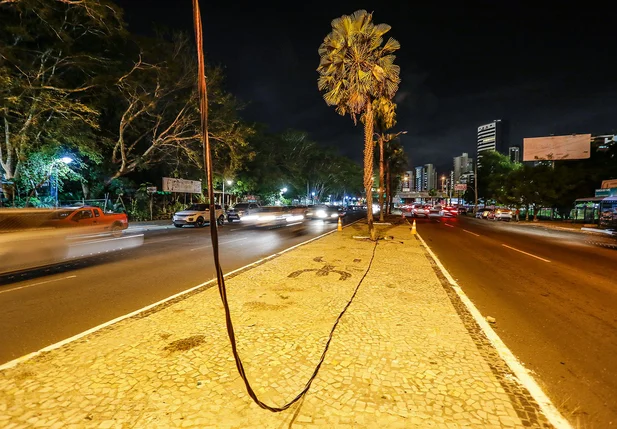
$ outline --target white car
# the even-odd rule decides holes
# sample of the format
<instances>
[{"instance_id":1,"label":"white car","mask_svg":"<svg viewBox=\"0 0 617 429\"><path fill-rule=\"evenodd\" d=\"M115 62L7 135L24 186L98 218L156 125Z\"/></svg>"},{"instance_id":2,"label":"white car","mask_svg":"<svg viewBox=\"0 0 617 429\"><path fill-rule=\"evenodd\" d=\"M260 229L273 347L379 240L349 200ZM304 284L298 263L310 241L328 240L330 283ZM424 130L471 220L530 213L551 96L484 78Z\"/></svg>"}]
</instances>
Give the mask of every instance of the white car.
<instances>
[{"instance_id":1,"label":"white car","mask_svg":"<svg viewBox=\"0 0 617 429\"><path fill-rule=\"evenodd\" d=\"M186 225L193 225L196 227L200 228L210 223L210 217L209 204L201 204L194 204L182 211L175 213L172 220L175 227L180 228ZM215 205L215 217L219 225L222 225L225 219L225 213L220 205Z\"/></svg>"},{"instance_id":2,"label":"white car","mask_svg":"<svg viewBox=\"0 0 617 429\"><path fill-rule=\"evenodd\" d=\"M494 220L499 221L499 220L508 222L512 220L512 212L510 209L504 208L497 208L495 211L490 214L489 214L488 218Z\"/></svg>"}]
</instances>

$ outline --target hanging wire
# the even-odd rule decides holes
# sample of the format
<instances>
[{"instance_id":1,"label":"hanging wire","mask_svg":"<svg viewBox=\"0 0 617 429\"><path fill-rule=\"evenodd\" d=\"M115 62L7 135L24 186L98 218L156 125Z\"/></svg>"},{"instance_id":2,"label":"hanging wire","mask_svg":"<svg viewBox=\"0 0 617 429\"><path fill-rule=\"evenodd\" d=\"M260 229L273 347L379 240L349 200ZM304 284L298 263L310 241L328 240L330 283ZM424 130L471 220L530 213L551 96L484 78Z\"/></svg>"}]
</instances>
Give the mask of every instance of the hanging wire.
<instances>
[{"instance_id":1,"label":"hanging wire","mask_svg":"<svg viewBox=\"0 0 617 429\"><path fill-rule=\"evenodd\" d=\"M209 204L211 240L219 293L224 307L227 332L231 343L232 351L238 372L244 382L248 394L259 407L274 412L281 412L286 410L301 399L308 392L324 361L335 331L340 321L353 301L358 292L360 287L371 268L376 252L378 241L375 241L368 267L359 281L351 297L337 318L331 329L328 339L317 365L304 387L291 401L280 407L271 406L261 401L257 396L249 382L241 359L239 355L228 301L223 271L220 264L218 233L215 210L211 153L208 132L208 109L207 86L205 71L205 63L203 53L203 44L202 23L199 5L199 0L192 0L193 8L194 29L196 39L198 63L198 89L200 98L201 130L203 141L203 147L204 167L207 179Z\"/></svg>"}]
</instances>

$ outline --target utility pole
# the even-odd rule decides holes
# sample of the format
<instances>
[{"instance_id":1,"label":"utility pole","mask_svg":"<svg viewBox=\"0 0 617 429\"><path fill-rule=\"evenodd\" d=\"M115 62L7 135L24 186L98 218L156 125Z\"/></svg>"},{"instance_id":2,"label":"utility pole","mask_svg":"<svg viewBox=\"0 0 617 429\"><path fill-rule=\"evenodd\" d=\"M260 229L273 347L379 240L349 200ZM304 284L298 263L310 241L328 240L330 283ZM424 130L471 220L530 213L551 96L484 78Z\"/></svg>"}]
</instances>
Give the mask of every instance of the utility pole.
<instances>
[{"instance_id":1,"label":"utility pole","mask_svg":"<svg viewBox=\"0 0 617 429\"><path fill-rule=\"evenodd\" d=\"M474 167L474 193L475 198L474 217L477 212L478 204L478 177L477 158Z\"/></svg>"}]
</instances>

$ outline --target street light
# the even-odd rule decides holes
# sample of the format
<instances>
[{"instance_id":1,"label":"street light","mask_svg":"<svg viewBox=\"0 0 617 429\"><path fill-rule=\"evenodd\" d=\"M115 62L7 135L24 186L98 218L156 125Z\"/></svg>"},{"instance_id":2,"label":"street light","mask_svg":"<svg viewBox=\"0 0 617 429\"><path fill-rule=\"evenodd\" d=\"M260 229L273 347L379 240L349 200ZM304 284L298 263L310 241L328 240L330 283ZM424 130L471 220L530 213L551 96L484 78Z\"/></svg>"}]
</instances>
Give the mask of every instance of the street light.
<instances>
[{"instance_id":1,"label":"street light","mask_svg":"<svg viewBox=\"0 0 617 429\"><path fill-rule=\"evenodd\" d=\"M53 161L50 170L50 176L52 188L52 195L54 199L54 207L57 208L58 206L58 170L57 166L59 162L63 163L67 165L71 163L73 159L67 156L60 158ZM53 174L55 169L55 175Z\"/></svg>"},{"instance_id":2,"label":"street light","mask_svg":"<svg viewBox=\"0 0 617 429\"><path fill-rule=\"evenodd\" d=\"M223 180L222 185L222 203L221 205L224 210L225 204L225 181L230 187L233 183L233 181L231 180Z\"/></svg>"}]
</instances>

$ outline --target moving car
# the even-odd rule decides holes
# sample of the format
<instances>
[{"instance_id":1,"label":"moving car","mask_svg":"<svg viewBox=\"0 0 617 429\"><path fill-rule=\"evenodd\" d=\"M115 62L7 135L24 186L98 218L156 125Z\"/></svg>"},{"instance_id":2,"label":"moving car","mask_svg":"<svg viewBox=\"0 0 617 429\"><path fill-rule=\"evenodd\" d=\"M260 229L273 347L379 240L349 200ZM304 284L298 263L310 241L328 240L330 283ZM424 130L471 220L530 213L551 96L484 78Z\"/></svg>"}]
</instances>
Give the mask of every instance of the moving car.
<instances>
[{"instance_id":1,"label":"moving car","mask_svg":"<svg viewBox=\"0 0 617 429\"><path fill-rule=\"evenodd\" d=\"M306 212L306 218L311 219L320 219L325 222L330 221L338 221L338 217L344 217L346 213L342 208L336 206L322 205L309 206Z\"/></svg>"},{"instance_id":2,"label":"moving car","mask_svg":"<svg viewBox=\"0 0 617 429\"><path fill-rule=\"evenodd\" d=\"M256 213L243 216L242 222L248 226L259 228L271 229L278 228L290 228L289 231L296 233L304 232L305 227L303 223L305 218L304 213L304 208L300 208L288 206L264 206Z\"/></svg>"},{"instance_id":3,"label":"moving car","mask_svg":"<svg viewBox=\"0 0 617 429\"><path fill-rule=\"evenodd\" d=\"M99 233L108 232L117 237L122 235L122 231L128 228L128 216L124 213L120 213L104 212L100 207L83 205L85 206L65 207L51 211L49 220L45 224L54 228L88 228L89 233Z\"/></svg>"},{"instance_id":4,"label":"moving car","mask_svg":"<svg viewBox=\"0 0 617 429\"><path fill-rule=\"evenodd\" d=\"M510 209L504 208L499 208L495 210L488 213L487 218L490 219L497 221L499 220L508 222L512 220L512 212Z\"/></svg>"},{"instance_id":5,"label":"moving car","mask_svg":"<svg viewBox=\"0 0 617 429\"><path fill-rule=\"evenodd\" d=\"M183 211L177 212L173 215L172 221L175 227L180 228L186 225L192 225L199 228L203 227L210 222L210 215L209 204L200 203L198 204L193 204ZM215 217L219 225L223 224L225 217L223 208L219 205L215 205Z\"/></svg>"},{"instance_id":6,"label":"moving car","mask_svg":"<svg viewBox=\"0 0 617 429\"><path fill-rule=\"evenodd\" d=\"M444 217L455 217L457 216L459 212L457 208L452 206L447 206L443 208L442 211Z\"/></svg>"},{"instance_id":7,"label":"moving car","mask_svg":"<svg viewBox=\"0 0 617 429\"><path fill-rule=\"evenodd\" d=\"M414 217L427 217L428 219L430 207L431 206L419 204L413 204L411 208L411 215Z\"/></svg>"},{"instance_id":8,"label":"moving car","mask_svg":"<svg viewBox=\"0 0 617 429\"><path fill-rule=\"evenodd\" d=\"M261 211L261 207L259 204L255 203L244 202L235 204L232 208L227 211L227 220L230 224L235 221L241 221L244 216L249 215L253 215Z\"/></svg>"}]
</instances>

